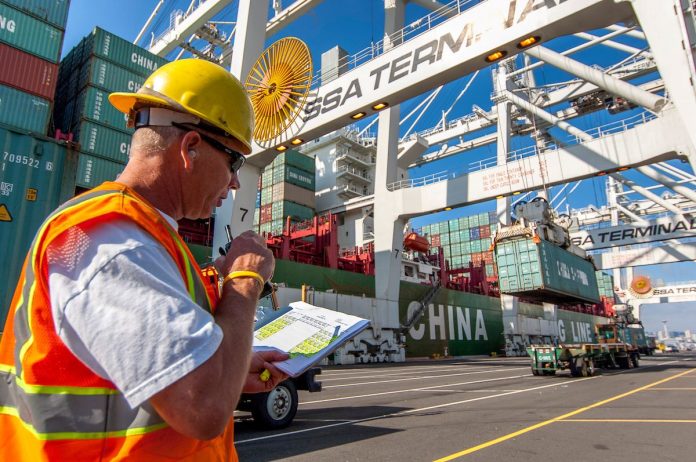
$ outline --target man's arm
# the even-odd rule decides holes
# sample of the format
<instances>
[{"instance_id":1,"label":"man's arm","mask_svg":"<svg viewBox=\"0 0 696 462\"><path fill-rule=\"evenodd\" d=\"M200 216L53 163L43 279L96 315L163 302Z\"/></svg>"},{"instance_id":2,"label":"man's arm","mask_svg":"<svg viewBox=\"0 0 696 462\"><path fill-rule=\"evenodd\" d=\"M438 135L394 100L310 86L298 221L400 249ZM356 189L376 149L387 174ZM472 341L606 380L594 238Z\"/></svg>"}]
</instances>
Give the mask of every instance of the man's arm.
<instances>
[{"instance_id":1,"label":"man's arm","mask_svg":"<svg viewBox=\"0 0 696 462\"><path fill-rule=\"evenodd\" d=\"M152 397L150 401L161 416L177 431L187 436L199 439L209 439L221 434L232 417L247 377L251 356L254 318L262 286L256 279L246 277L225 281L223 292L215 313L215 320L224 333L222 342L215 353L204 363L185 376ZM253 233L244 233L236 239L221 265L222 275L234 271L249 270L259 273L265 280L270 279L274 265L273 257L260 236Z\"/></svg>"},{"instance_id":2,"label":"man's arm","mask_svg":"<svg viewBox=\"0 0 696 462\"><path fill-rule=\"evenodd\" d=\"M248 278L227 281L215 315L216 323L220 326L224 334L223 340L215 354L207 361L184 377L152 397L150 401L164 420L180 433L198 439L209 439L221 434L232 415L239 399L249 366L255 310L260 290L256 281Z\"/></svg>"}]
</instances>

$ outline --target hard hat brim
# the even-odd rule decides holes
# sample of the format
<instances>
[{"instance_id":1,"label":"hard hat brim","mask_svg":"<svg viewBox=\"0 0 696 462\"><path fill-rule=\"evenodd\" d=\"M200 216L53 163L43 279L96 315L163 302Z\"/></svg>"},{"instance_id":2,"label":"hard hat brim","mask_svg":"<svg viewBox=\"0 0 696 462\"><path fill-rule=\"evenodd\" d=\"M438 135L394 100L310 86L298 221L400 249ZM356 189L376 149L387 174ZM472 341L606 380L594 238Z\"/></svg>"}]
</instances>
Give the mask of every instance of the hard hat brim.
<instances>
[{"instance_id":1,"label":"hard hat brim","mask_svg":"<svg viewBox=\"0 0 696 462\"><path fill-rule=\"evenodd\" d=\"M120 92L110 93L109 98L110 102L116 109L125 114L129 114L132 110L136 109L140 106L154 106L169 107L172 105L163 99L155 96L135 93Z\"/></svg>"}]
</instances>

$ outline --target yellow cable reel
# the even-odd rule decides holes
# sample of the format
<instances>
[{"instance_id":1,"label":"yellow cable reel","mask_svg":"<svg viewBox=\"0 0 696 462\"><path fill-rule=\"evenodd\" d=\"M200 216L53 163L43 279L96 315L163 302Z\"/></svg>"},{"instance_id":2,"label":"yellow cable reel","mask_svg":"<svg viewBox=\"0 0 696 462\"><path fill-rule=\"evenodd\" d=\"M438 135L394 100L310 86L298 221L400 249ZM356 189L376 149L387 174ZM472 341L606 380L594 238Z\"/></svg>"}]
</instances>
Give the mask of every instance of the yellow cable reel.
<instances>
[{"instance_id":1,"label":"yellow cable reel","mask_svg":"<svg viewBox=\"0 0 696 462\"><path fill-rule=\"evenodd\" d=\"M296 119L304 105L311 86L313 69L310 51L305 43L295 37L288 37L276 41L263 52L252 68L247 77L244 85L250 97L255 117L255 126L253 137L256 142L263 142L272 140L277 137L290 127Z\"/></svg>"}]
</instances>

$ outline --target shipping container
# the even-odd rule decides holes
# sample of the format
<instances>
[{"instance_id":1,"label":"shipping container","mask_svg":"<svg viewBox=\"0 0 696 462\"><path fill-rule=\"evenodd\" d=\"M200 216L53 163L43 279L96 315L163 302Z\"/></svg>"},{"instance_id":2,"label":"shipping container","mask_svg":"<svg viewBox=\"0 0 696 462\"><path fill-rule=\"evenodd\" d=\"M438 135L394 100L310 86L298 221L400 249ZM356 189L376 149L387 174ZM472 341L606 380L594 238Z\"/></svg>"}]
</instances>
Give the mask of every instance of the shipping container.
<instances>
[{"instance_id":1,"label":"shipping container","mask_svg":"<svg viewBox=\"0 0 696 462\"><path fill-rule=\"evenodd\" d=\"M288 182L284 182L273 185L272 190L272 202L283 201L290 201L314 209L316 205L315 194L314 190L310 190L293 184Z\"/></svg>"},{"instance_id":2,"label":"shipping container","mask_svg":"<svg viewBox=\"0 0 696 462\"><path fill-rule=\"evenodd\" d=\"M129 70L103 59L93 57L82 64L79 70L76 86L74 90L75 94L88 85L96 86L109 92L121 91L124 92L136 92L143 84L146 78L133 71Z\"/></svg>"},{"instance_id":3,"label":"shipping container","mask_svg":"<svg viewBox=\"0 0 696 462\"><path fill-rule=\"evenodd\" d=\"M305 171L290 165L286 165L283 167L273 168L272 184L276 184L286 182L299 186L312 191L315 191L315 173Z\"/></svg>"},{"instance_id":4,"label":"shipping container","mask_svg":"<svg viewBox=\"0 0 696 462\"><path fill-rule=\"evenodd\" d=\"M476 240L480 239L480 230L479 226L475 226L477 227L471 227L469 231L471 240Z\"/></svg>"},{"instance_id":5,"label":"shipping container","mask_svg":"<svg viewBox=\"0 0 696 462\"><path fill-rule=\"evenodd\" d=\"M490 225L483 225L479 226L479 234L481 238L487 238L491 236L490 227Z\"/></svg>"},{"instance_id":6,"label":"shipping container","mask_svg":"<svg viewBox=\"0 0 696 462\"><path fill-rule=\"evenodd\" d=\"M467 242L462 242L460 243L460 247L462 255L469 254L473 253L472 252L471 247L471 241L465 241Z\"/></svg>"},{"instance_id":7,"label":"shipping container","mask_svg":"<svg viewBox=\"0 0 696 462\"><path fill-rule=\"evenodd\" d=\"M121 91L136 92L147 78L101 58L93 57L83 63L71 63L66 59L60 64L57 92L57 103L62 97L65 101L75 98L86 86L94 86L109 92Z\"/></svg>"},{"instance_id":8,"label":"shipping container","mask_svg":"<svg viewBox=\"0 0 696 462\"><path fill-rule=\"evenodd\" d=\"M268 204L266 205L262 205L260 209L260 223L265 224L263 223L268 223L273 220L272 219L272 204Z\"/></svg>"},{"instance_id":9,"label":"shipping container","mask_svg":"<svg viewBox=\"0 0 696 462\"><path fill-rule=\"evenodd\" d=\"M283 220L289 216L293 219L300 221L308 220L313 218L315 214L314 209L289 201L279 201L272 204L272 221Z\"/></svg>"},{"instance_id":10,"label":"shipping container","mask_svg":"<svg viewBox=\"0 0 696 462\"><path fill-rule=\"evenodd\" d=\"M0 318L4 321L24 259L35 233L41 223L50 212L73 195L75 187L74 176L78 154L68 150L65 145L43 137L37 138L0 127L0 145L2 152L0 159L0 253L2 260L0 267Z\"/></svg>"},{"instance_id":11,"label":"shipping container","mask_svg":"<svg viewBox=\"0 0 696 462\"><path fill-rule=\"evenodd\" d=\"M596 272L596 277L598 286L598 290L600 295L612 299L614 298L614 285L613 276L604 272L600 270Z\"/></svg>"},{"instance_id":12,"label":"shipping container","mask_svg":"<svg viewBox=\"0 0 696 462\"><path fill-rule=\"evenodd\" d=\"M478 214L478 224L479 226L484 225L490 225L489 212L483 212Z\"/></svg>"},{"instance_id":13,"label":"shipping container","mask_svg":"<svg viewBox=\"0 0 696 462\"><path fill-rule=\"evenodd\" d=\"M153 54L138 46L126 40L100 28L96 27L93 31L79 43L80 62L85 62L93 55L110 61L120 66L131 70L143 76L148 76L155 70L168 62L168 60Z\"/></svg>"},{"instance_id":14,"label":"shipping container","mask_svg":"<svg viewBox=\"0 0 696 462\"><path fill-rule=\"evenodd\" d=\"M519 238L496 243L495 262L497 266L501 293L523 296L527 298L544 302L559 303L583 302L596 303L600 301L594 267L591 262L543 240L538 245L528 238Z\"/></svg>"},{"instance_id":15,"label":"shipping container","mask_svg":"<svg viewBox=\"0 0 696 462\"><path fill-rule=\"evenodd\" d=\"M315 160L314 158L292 149L277 155L271 165L274 168L280 168L289 165L304 171L314 174L315 170Z\"/></svg>"},{"instance_id":16,"label":"shipping container","mask_svg":"<svg viewBox=\"0 0 696 462\"><path fill-rule=\"evenodd\" d=\"M0 85L0 124L2 124L39 135L46 135L51 112L51 105L49 101L39 97L4 85Z\"/></svg>"},{"instance_id":17,"label":"shipping container","mask_svg":"<svg viewBox=\"0 0 696 462\"><path fill-rule=\"evenodd\" d=\"M72 109L67 126L59 128L67 132L71 131L82 122L83 119L99 123L108 127L127 133L132 134L135 130L126 126L127 116L119 111L109 103L108 98L109 93L95 87L88 86L73 100L71 105Z\"/></svg>"},{"instance_id":18,"label":"shipping container","mask_svg":"<svg viewBox=\"0 0 696 462\"><path fill-rule=\"evenodd\" d=\"M80 144L81 151L85 153L92 154L125 164L128 160L128 156L130 148L131 135L114 129L109 128L100 124L83 120L75 129L74 133L76 138Z\"/></svg>"},{"instance_id":19,"label":"shipping container","mask_svg":"<svg viewBox=\"0 0 696 462\"><path fill-rule=\"evenodd\" d=\"M55 27L48 24L8 5L0 3L0 41L54 63L58 63L63 39L63 32Z\"/></svg>"},{"instance_id":20,"label":"shipping container","mask_svg":"<svg viewBox=\"0 0 696 462\"><path fill-rule=\"evenodd\" d=\"M0 43L0 83L40 97L50 101L54 100L57 81L58 65L47 61L8 45Z\"/></svg>"},{"instance_id":21,"label":"shipping container","mask_svg":"<svg viewBox=\"0 0 696 462\"><path fill-rule=\"evenodd\" d=\"M97 186L106 181L115 181L125 168L124 163L115 162L87 154L81 153L79 159L76 180L76 185L85 188L92 188Z\"/></svg>"},{"instance_id":22,"label":"shipping container","mask_svg":"<svg viewBox=\"0 0 696 462\"><path fill-rule=\"evenodd\" d=\"M2 0L3 2L23 11L29 15L45 21L61 30L65 30L65 26L67 21L70 0Z\"/></svg>"}]
</instances>

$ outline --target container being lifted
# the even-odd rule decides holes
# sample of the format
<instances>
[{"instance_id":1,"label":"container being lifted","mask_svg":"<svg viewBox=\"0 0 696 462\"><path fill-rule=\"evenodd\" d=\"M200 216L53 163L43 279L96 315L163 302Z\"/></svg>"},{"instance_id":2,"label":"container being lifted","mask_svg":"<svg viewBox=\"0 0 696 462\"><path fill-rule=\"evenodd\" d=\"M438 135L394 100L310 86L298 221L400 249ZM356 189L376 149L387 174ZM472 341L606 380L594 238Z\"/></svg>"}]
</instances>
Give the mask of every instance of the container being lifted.
<instances>
[{"instance_id":1,"label":"container being lifted","mask_svg":"<svg viewBox=\"0 0 696 462\"><path fill-rule=\"evenodd\" d=\"M572 245L567 231L570 221L555 217L546 200L537 198L529 203L523 201L515 205L515 212L519 220L513 225L498 229L494 236L493 243L501 293L519 296L531 300L561 304L566 303L599 303L600 299L594 265L583 250Z\"/></svg>"}]
</instances>

